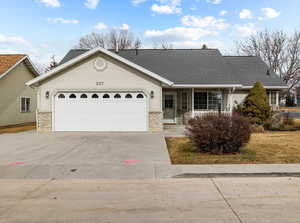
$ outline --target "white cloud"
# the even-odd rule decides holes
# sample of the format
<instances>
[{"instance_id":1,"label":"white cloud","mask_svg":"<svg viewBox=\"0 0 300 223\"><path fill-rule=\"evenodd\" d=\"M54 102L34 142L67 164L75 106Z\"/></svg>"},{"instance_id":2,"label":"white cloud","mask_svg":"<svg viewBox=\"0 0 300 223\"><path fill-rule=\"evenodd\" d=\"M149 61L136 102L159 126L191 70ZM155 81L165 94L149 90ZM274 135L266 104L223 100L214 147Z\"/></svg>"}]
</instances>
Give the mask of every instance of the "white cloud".
<instances>
[{"instance_id":1,"label":"white cloud","mask_svg":"<svg viewBox=\"0 0 300 223\"><path fill-rule=\"evenodd\" d=\"M61 5L59 0L37 0L40 2L44 4L49 7L53 7L54 8L62 6Z\"/></svg>"},{"instance_id":2,"label":"white cloud","mask_svg":"<svg viewBox=\"0 0 300 223\"><path fill-rule=\"evenodd\" d=\"M222 16L226 15L228 12L229 11L223 10L221 11L220 11L219 15Z\"/></svg>"},{"instance_id":3,"label":"white cloud","mask_svg":"<svg viewBox=\"0 0 300 223\"><path fill-rule=\"evenodd\" d=\"M217 32L208 30L207 29L197 28L177 27L173 27L175 28L171 28L163 30L146 30L144 34L145 37L152 40L156 41L163 40L167 40L171 42L182 41L195 41L205 36L212 36L217 35Z\"/></svg>"},{"instance_id":4,"label":"white cloud","mask_svg":"<svg viewBox=\"0 0 300 223\"><path fill-rule=\"evenodd\" d=\"M134 6L136 6L147 1L148 0L133 0L131 1Z\"/></svg>"},{"instance_id":5,"label":"white cloud","mask_svg":"<svg viewBox=\"0 0 300 223\"><path fill-rule=\"evenodd\" d=\"M98 5L100 1L101 0L86 0L85 2L85 6L90 9L95 9Z\"/></svg>"},{"instance_id":6,"label":"white cloud","mask_svg":"<svg viewBox=\"0 0 300 223\"><path fill-rule=\"evenodd\" d=\"M97 23L94 27L94 29L99 30L104 30L108 28L106 24L101 22Z\"/></svg>"},{"instance_id":7,"label":"white cloud","mask_svg":"<svg viewBox=\"0 0 300 223\"><path fill-rule=\"evenodd\" d=\"M219 4L223 1L221 0L207 0L208 3L217 4Z\"/></svg>"},{"instance_id":8,"label":"white cloud","mask_svg":"<svg viewBox=\"0 0 300 223\"><path fill-rule=\"evenodd\" d=\"M247 9L243 9L239 14L239 17L242 19L252 19L253 18L251 10Z\"/></svg>"},{"instance_id":9,"label":"white cloud","mask_svg":"<svg viewBox=\"0 0 300 223\"><path fill-rule=\"evenodd\" d=\"M75 19L71 19L57 18L48 18L47 20L50 22L56 23L67 24L79 24L80 21Z\"/></svg>"},{"instance_id":10,"label":"white cloud","mask_svg":"<svg viewBox=\"0 0 300 223\"><path fill-rule=\"evenodd\" d=\"M182 12L181 5L181 0L156 0L161 3L159 4L154 4L151 6L151 10L156 13L159 14L180 14Z\"/></svg>"},{"instance_id":11,"label":"white cloud","mask_svg":"<svg viewBox=\"0 0 300 223\"><path fill-rule=\"evenodd\" d=\"M229 27L229 24L224 21L226 20L222 19L216 19L215 17L211 16L201 17L188 15L183 17L182 17L181 21L183 25L188 26L204 28L210 28L214 29L221 30L225 29Z\"/></svg>"},{"instance_id":12,"label":"white cloud","mask_svg":"<svg viewBox=\"0 0 300 223\"><path fill-rule=\"evenodd\" d=\"M246 23L248 24L240 25L236 25L235 28L233 35L239 36L242 37L246 37L254 34L258 31L256 25L253 23Z\"/></svg>"},{"instance_id":13,"label":"white cloud","mask_svg":"<svg viewBox=\"0 0 300 223\"><path fill-rule=\"evenodd\" d=\"M259 17L260 20L268 19L272 19L277 17L280 16L281 13L272 8L262 8L261 10L263 14L263 17Z\"/></svg>"},{"instance_id":14,"label":"white cloud","mask_svg":"<svg viewBox=\"0 0 300 223\"><path fill-rule=\"evenodd\" d=\"M20 36L8 36L0 34L0 44L15 44L30 45L29 42L22 37Z\"/></svg>"},{"instance_id":15,"label":"white cloud","mask_svg":"<svg viewBox=\"0 0 300 223\"><path fill-rule=\"evenodd\" d=\"M131 27L127 24L122 24L120 28L118 29L125 30L129 30L130 28Z\"/></svg>"}]
</instances>

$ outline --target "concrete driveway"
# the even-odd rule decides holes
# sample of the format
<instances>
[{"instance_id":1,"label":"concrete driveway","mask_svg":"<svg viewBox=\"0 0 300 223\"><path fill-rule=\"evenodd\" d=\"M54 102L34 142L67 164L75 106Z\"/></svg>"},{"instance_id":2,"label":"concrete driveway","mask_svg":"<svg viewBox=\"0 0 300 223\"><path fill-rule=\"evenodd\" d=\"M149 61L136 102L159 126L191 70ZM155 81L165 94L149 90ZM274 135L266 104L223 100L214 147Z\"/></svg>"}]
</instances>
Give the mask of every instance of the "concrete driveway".
<instances>
[{"instance_id":1,"label":"concrete driveway","mask_svg":"<svg viewBox=\"0 0 300 223\"><path fill-rule=\"evenodd\" d=\"M66 178L70 177L89 178L146 178L154 174L153 165L158 164L171 164L163 135L156 133L113 133L109 134L93 133L55 133L39 134L33 131L15 134L6 134L0 135L0 178Z\"/></svg>"}]
</instances>

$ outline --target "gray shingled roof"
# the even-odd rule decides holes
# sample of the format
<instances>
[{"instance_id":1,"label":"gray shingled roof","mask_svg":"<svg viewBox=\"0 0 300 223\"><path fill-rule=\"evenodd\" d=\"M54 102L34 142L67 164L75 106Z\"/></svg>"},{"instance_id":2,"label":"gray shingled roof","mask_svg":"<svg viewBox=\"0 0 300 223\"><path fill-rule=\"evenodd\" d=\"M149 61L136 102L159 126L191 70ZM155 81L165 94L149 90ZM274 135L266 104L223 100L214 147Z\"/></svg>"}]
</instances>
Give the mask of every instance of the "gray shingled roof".
<instances>
[{"instance_id":1,"label":"gray shingled roof","mask_svg":"<svg viewBox=\"0 0 300 223\"><path fill-rule=\"evenodd\" d=\"M253 86L258 80L266 86L286 86L276 73L272 72L269 72L269 75L267 75L268 71L268 67L259 57L243 56L225 56L224 59L228 64L230 66L235 77L239 82L240 83L245 86Z\"/></svg>"},{"instance_id":2,"label":"gray shingled roof","mask_svg":"<svg viewBox=\"0 0 300 223\"><path fill-rule=\"evenodd\" d=\"M256 81L260 81L266 86L286 86L275 73L271 73L271 76L267 76L268 67L262 60L256 57L223 57L220 52L216 49L200 50L202 49L173 49L169 50L157 49L139 49L136 54L136 50L125 50L119 51L118 55L155 73L177 84L213 84L241 84L245 86L253 85ZM69 51L60 63L60 65L88 51L84 49L74 49Z\"/></svg>"}]
</instances>

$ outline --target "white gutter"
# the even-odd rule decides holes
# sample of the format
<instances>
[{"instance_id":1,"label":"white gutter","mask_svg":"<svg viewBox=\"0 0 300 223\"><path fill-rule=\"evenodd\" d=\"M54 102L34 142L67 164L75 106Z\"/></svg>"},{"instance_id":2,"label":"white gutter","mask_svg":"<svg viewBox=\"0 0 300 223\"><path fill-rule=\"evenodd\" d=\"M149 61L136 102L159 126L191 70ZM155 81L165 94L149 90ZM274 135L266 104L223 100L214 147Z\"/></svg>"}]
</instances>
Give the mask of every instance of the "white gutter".
<instances>
[{"instance_id":1,"label":"white gutter","mask_svg":"<svg viewBox=\"0 0 300 223\"><path fill-rule=\"evenodd\" d=\"M216 85L212 85L202 84L204 85L198 84L175 84L171 86L173 87L171 88L242 88L243 86L239 84L231 85L223 84L225 85L220 84Z\"/></svg>"},{"instance_id":2,"label":"white gutter","mask_svg":"<svg viewBox=\"0 0 300 223\"><path fill-rule=\"evenodd\" d=\"M265 89L288 89L288 86L264 86ZM244 86L241 88L245 89L249 89L253 87L254 86Z\"/></svg>"},{"instance_id":3,"label":"white gutter","mask_svg":"<svg viewBox=\"0 0 300 223\"><path fill-rule=\"evenodd\" d=\"M57 73L72 66L73 65L85 59L98 52L100 52L109 56L123 63L127 64L127 65L140 71L155 79L156 79L169 86L170 86L174 83L164 78L159 75L152 72L118 55L100 47L90 50L83 54L59 66L45 74L27 82L26 85L29 86L33 85L48 78Z\"/></svg>"}]
</instances>

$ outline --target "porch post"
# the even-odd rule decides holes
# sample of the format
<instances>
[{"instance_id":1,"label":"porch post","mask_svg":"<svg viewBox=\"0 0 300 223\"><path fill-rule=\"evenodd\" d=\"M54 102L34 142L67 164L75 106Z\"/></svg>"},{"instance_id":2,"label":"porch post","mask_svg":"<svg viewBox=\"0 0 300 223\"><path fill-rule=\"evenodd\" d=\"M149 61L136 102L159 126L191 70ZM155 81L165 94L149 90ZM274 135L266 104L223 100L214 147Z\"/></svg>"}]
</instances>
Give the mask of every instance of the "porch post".
<instances>
[{"instance_id":1,"label":"porch post","mask_svg":"<svg viewBox=\"0 0 300 223\"><path fill-rule=\"evenodd\" d=\"M279 109L279 91L276 91L276 106L277 108L275 109Z\"/></svg>"},{"instance_id":2,"label":"porch post","mask_svg":"<svg viewBox=\"0 0 300 223\"><path fill-rule=\"evenodd\" d=\"M195 116L194 111L194 88L192 88L192 118L196 117Z\"/></svg>"}]
</instances>

